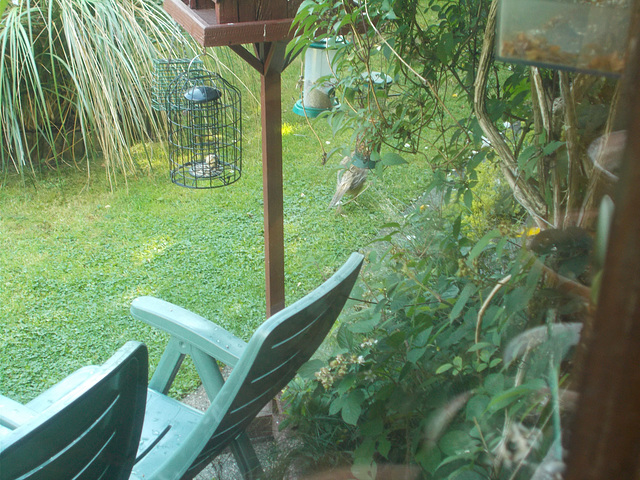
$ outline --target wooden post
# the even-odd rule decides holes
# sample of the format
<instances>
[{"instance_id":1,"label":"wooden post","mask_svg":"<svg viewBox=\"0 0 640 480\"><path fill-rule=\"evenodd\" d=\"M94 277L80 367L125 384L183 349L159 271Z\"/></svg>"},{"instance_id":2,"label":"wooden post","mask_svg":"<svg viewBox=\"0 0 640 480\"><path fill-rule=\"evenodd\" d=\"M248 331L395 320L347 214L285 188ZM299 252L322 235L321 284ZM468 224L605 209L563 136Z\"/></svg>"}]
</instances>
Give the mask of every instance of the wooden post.
<instances>
[{"instance_id":1,"label":"wooden post","mask_svg":"<svg viewBox=\"0 0 640 480\"><path fill-rule=\"evenodd\" d=\"M251 0L164 0L164 9L204 47L228 46L261 74L261 102L265 256L266 286L266 313L269 317L285 307L284 282L283 186L282 171L281 100L281 73L293 58L285 55L287 44L292 35L291 24L301 0L271 0L267 2ZM246 50L244 45L254 44L255 55Z\"/></svg>"},{"instance_id":2,"label":"wooden post","mask_svg":"<svg viewBox=\"0 0 640 480\"><path fill-rule=\"evenodd\" d=\"M625 104L619 113L621 120L619 127L627 129L627 143L624 158L624 170L621 174L615 203L616 207L602 280L597 310L584 363L581 367L582 374L579 401L570 436L566 480L640 479L640 217L638 213L640 205L640 92L637 85L640 72L640 3L636 0L632 26L632 46L623 80L622 98Z\"/></svg>"},{"instance_id":3,"label":"wooden post","mask_svg":"<svg viewBox=\"0 0 640 480\"><path fill-rule=\"evenodd\" d=\"M284 280L284 256L282 144L281 124L282 120L281 105L281 73L280 62L276 59L284 53L284 48L279 43L260 45L260 56L264 66L264 71L261 75L261 105L262 139L263 189L264 209L265 259L266 301L266 313L269 317L285 307Z\"/></svg>"}]
</instances>

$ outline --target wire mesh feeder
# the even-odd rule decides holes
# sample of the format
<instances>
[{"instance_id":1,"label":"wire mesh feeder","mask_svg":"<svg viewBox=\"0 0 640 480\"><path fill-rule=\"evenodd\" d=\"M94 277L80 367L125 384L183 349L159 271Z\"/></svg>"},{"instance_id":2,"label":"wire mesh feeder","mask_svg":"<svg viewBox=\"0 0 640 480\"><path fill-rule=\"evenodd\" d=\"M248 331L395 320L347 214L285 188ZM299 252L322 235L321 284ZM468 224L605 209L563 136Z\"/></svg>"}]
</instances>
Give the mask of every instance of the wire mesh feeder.
<instances>
[{"instance_id":1,"label":"wire mesh feeder","mask_svg":"<svg viewBox=\"0 0 640 480\"><path fill-rule=\"evenodd\" d=\"M166 98L171 83L180 75L188 70L190 64L202 68L203 64L201 60L196 58L192 63L192 59L153 59L153 68L151 97L152 103L152 108L158 111L167 111Z\"/></svg>"},{"instance_id":2,"label":"wire mesh feeder","mask_svg":"<svg viewBox=\"0 0 640 480\"><path fill-rule=\"evenodd\" d=\"M235 182L240 178L242 169L241 120L241 96L239 90L218 75L200 67L193 68L193 65L172 82L167 93L167 108L169 131L169 155L171 180L179 185L191 188L215 188L225 186Z\"/></svg>"}]
</instances>

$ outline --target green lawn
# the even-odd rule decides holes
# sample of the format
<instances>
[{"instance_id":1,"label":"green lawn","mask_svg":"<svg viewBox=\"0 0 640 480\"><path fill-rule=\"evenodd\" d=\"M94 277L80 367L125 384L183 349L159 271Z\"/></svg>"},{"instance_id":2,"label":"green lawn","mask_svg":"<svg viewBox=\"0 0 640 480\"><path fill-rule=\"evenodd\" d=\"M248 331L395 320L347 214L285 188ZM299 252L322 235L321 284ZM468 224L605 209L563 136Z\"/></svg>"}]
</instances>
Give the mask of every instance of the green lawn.
<instances>
[{"instance_id":1,"label":"green lawn","mask_svg":"<svg viewBox=\"0 0 640 480\"><path fill-rule=\"evenodd\" d=\"M22 186L18 178L8 177L0 189L0 393L24 402L82 365L102 362L127 340L137 339L149 345L152 368L158 360L165 338L128 317L128 304L138 295L151 294L179 304L214 320L245 340L264 318L264 258L259 104L244 90L244 168L241 180L228 188L193 191L169 183L165 155L162 145L153 144L151 162L145 158L143 145L133 150L141 166L141 174L119 178L117 188L112 193L99 161L92 165L89 182L86 169L70 168L41 175L37 182ZM374 178L365 192L356 201L346 204L339 215L327 206L335 190L337 166L341 159L336 155L324 166L320 163L321 147L304 119L290 112L298 94L295 84L301 67L298 59L283 75L284 196L287 304L302 296L329 275L355 250L365 250L383 224L401 214L429 183L428 168L424 159L387 170L382 178ZM257 97L260 78L247 67L235 68ZM325 120L313 121L321 140L336 145ZM178 394L194 388L193 375L178 385Z\"/></svg>"}]
</instances>

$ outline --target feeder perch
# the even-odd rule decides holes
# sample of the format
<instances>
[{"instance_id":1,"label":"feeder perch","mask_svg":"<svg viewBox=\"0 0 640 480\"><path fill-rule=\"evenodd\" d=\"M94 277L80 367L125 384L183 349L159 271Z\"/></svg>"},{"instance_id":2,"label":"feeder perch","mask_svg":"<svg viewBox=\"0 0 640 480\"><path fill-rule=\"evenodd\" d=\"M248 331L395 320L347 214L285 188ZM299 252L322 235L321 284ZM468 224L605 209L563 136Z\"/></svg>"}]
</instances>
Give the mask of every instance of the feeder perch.
<instances>
[{"instance_id":1,"label":"feeder perch","mask_svg":"<svg viewBox=\"0 0 640 480\"><path fill-rule=\"evenodd\" d=\"M194 67L198 67L202 68L202 61L199 59L153 59L152 93L151 97L152 103L152 108L158 111L167 111L166 98L170 85L176 78L187 70L190 64Z\"/></svg>"},{"instance_id":2,"label":"feeder perch","mask_svg":"<svg viewBox=\"0 0 640 480\"><path fill-rule=\"evenodd\" d=\"M505 61L523 63L529 65L613 76L619 76L624 68L624 64L630 15L630 8L628 0L606 0L595 2L584 0L501 0L498 22L497 57Z\"/></svg>"},{"instance_id":3,"label":"feeder perch","mask_svg":"<svg viewBox=\"0 0 640 480\"><path fill-rule=\"evenodd\" d=\"M167 102L170 172L171 180L178 185L191 188L215 188L230 185L240 178L242 169L241 122L241 96L239 90L219 76L200 67L196 68L192 66L170 84L167 95Z\"/></svg>"},{"instance_id":4,"label":"feeder perch","mask_svg":"<svg viewBox=\"0 0 640 480\"><path fill-rule=\"evenodd\" d=\"M312 43L306 51L304 61L304 83L302 97L293 107L293 112L299 115L314 118L323 112L331 109L335 105L335 101L333 93L333 84L325 78L333 75L331 64L336 52L335 48L329 48L325 39L321 41Z\"/></svg>"}]
</instances>

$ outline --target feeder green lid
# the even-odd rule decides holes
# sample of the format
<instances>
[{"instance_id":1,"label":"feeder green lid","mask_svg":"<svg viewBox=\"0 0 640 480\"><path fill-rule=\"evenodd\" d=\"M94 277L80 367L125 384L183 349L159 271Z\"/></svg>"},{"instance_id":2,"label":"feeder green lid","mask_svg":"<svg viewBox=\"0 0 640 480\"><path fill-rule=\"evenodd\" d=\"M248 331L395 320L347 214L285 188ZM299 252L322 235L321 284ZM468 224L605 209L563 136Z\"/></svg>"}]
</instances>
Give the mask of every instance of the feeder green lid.
<instances>
[{"instance_id":1,"label":"feeder green lid","mask_svg":"<svg viewBox=\"0 0 640 480\"><path fill-rule=\"evenodd\" d=\"M311 48L322 49L326 49L327 47L327 40L325 39L319 41L311 43L309 46Z\"/></svg>"},{"instance_id":2,"label":"feeder green lid","mask_svg":"<svg viewBox=\"0 0 640 480\"><path fill-rule=\"evenodd\" d=\"M201 85L202 86L196 86L191 88L185 92L184 97L188 100L197 103L201 103L214 101L219 99L222 95L220 91L214 87Z\"/></svg>"},{"instance_id":3,"label":"feeder green lid","mask_svg":"<svg viewBox=\"0 0 640 480\"><path fill-rule=\"evenodd\" d=\"M366 81L369 77L373 84L378 87L382 87L390 85L394 82L391 76L373 70L370 74L366 72L362 73L361 77Z\"/></svg>"},{"instance_id":4,"label":"feeder green lid","mask_svg":"<svg viewBox=\"0 0 640 480\"><path fill-rule=\"evenodd\" d=\"M329 42L328 39L322 39L314 42L309 45L310 48L320 49L335 48L346 43L342 36L337 36Z\"/></svg>"}]
</instances>

